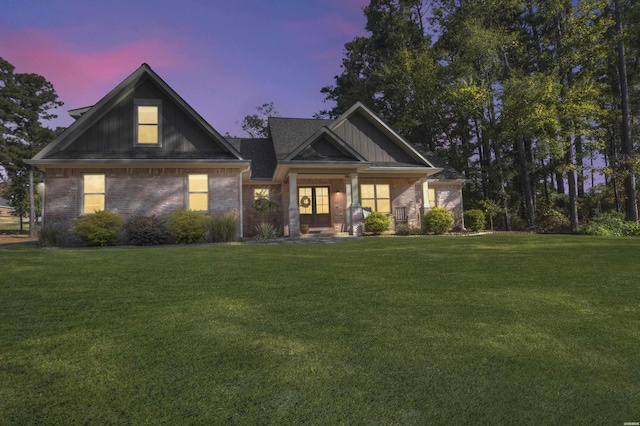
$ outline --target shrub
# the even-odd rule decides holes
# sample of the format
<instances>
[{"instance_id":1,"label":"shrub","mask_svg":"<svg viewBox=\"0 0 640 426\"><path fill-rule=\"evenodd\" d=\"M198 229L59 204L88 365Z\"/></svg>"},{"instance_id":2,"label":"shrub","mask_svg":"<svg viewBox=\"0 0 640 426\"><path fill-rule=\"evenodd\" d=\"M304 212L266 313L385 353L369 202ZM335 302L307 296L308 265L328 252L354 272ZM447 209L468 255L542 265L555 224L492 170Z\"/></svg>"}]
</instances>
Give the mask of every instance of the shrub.
<instances>
[{"instance_id":1,"label":"shrub","mask_svg":"<svg viewBox=\"0 0 640 426\"><path fill-rule=\"evenodd\" d=\"M422 233L421 229L411 227L409 224L405 223L398 223L396 226L396 235L404 236L413 235L419 235Z\"/></svg>"},{"instance_id":2,"label":"shrub","mask_svg":"<svg viewBox=\"0 0 640 426\"><path fill-rule=\"evenodd\" d=\"M234 214L221 214L211 218L207 225L209 239L213 242L230 242L235 240L238 227L238 217Z\"/></svg>"},{"instance_id":3,"label":"shrub","mask_svg":"<svg viewBox=\"0 0 640 426\"><path fill-rule=\"evenodd\" d=\"M547 208L539 212L536 221L537 222L538 232L545 233L551 233L570 232L570 219L563 213L555 209Z\"/></svg>"},{"instance_id":4,"label":"shrub","mask_svg":"<svg viewBox=\"0 0 640 426\"><path fill-rule=\"evenodd\" d=\"M453 217L450 211L444 208L438 207L434 207L425 214L423 219L424 227L427 232L432 232L436 234L443 234L450 230L454 223Z\"/></svg>"},{"instance_id":5,"label":"shrub","mask_svg":"<svg viewBox=\"0 0 640 426\"><path fill-rule=\"evenodd\" d=\"M391 225L391 220L385 213L377 212L372 212L365 218L364 223L365 231L373 234L378 235L390 229Z\"/></svg>"},{"instance_id":6,"label":"shrub","mask_svg":"<svg viewBox=\"0 0 640 426\"><path fill-rule=\"evenodd\" d=\"M103 210L90 215L80 217L74 220L74 225L73 232L86 244L92 246L100 246L113 245L117 243L119 234L122 227L123 220L118 214L113 212Z\"/></svg>"},{"instance_id":7,"label":"shrub","mask_svg":"<svg viewBox=\"0 0 640 426\"><path fill-rule=\"evenodd\" d=\"M52 224L43 226L38 230L38 234L39 244L44 247L56 247L64 245L66 238L66 230L62 225L58 224Z\"/></svg>"},{"instance_id":8,"label":"shrub","mask_svg":"<svg viewBox=\"0 0 640 426\"><path fill-rule=\"evenodd\" d=\"M133 217L125 224L124 229L130 244L147 246L154 245L158 245L167 242L169 237L166 225L166 221L161 219L154 215L148 216L139 215Z\"/></svg>"},{"instance_id":9,"label":"shrub","mask_svg":"<svg viewBox=\"0 0 640 426\"><path fill-rule=\"evenodd\" d=\"M184 209L180 208L170 214L167 221L167 227L170 235L180 244L187 244L194 243L202 239L205 233L205 228L208 217L200 213L192 211L185 211Z\"/></svg>"},{"instance_id":10,"label":"shrub","mask_svg":"<svg viewBox=\"0 0 640 426\"><path fill-rule=\"evenodd\" d=\"M472 209L464 212L464 219L465 227L475 232L477 232L484 229L486 220L485 216L483 211L478 209Z\"/></svg>"},{"instance_id":11,"label":"shrub","mask_svg":"<svg viewBox=\"0 0 640 426\"><path fill-rule=\"evenodd\" d=\"M639 230L637 224L625 221L624 214L615 212L601 214L593 218L592 221L580 228L581 232L589 235L602 236L615 236L638 235Z\"/></svg>"},{"instance_id":12,"label":"shrub","mask_svg":"<svg viewBox=\"0 0 640 426\"><path fill-rule=\"evenodd\" d=\"M263 222L255 226L256 235L256 239L261 240L266 240L275 238L276 229L274 225L266 222Z\"/></svg>"}]
</instances>

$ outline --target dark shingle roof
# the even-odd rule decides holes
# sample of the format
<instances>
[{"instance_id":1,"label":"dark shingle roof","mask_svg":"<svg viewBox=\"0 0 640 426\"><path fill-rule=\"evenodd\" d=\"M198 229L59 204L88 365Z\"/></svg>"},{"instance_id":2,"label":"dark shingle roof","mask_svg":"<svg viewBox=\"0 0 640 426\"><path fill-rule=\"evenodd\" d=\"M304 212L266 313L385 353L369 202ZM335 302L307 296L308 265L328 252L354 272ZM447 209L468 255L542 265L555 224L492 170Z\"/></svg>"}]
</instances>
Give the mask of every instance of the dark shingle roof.
<instances>
[{"instance_id":1,"label":"dark shingle roof","mask_svg":"<svg viewBox=\"0 0 640 426\"><path fill-rule=\"evenodd\" d=\"M464 176L462 175L442 159L434 153L425 147L415 146L414 144L414 148L430 162L434 167L443 169L444 170L429 177L429 179L434 180L440 180L444 181L449 180L464 180Z\"/></svg>"},{"instance_id":2,"label":"dark shingle roof","mask_svg":"<svg viewBox=\"0 0 640 426\"><path fill-rule=\"evenodd\" d=\"M328 126L334 121L323 119L305 119L274 117L269 117L269 125L274 147L275 153L278 159L283 159L297 148L317 131L324 126Z\"/></svg>"},{"instance_id":3,"label":"dark shingle roof","mask_svg":"<svg viewBox=\"0 0 640 426\"><path fill-rule=\"evenodd\" d=\"M231 138L227 138L227 141L238 151L244 159L251 161L251 179L271 179L276 168L277 162L273 144L270 139L253 139Z\"/></svg>"}]
</instances>

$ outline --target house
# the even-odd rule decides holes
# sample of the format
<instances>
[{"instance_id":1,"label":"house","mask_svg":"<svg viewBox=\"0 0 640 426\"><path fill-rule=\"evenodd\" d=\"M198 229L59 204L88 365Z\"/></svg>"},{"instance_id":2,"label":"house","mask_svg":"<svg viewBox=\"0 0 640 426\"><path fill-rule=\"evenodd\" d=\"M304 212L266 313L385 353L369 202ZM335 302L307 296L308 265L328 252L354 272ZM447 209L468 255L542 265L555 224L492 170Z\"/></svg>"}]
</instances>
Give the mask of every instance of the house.
<instances>
[{"instance_id":1,"label":"house","mask_svg":"<svg viewBox=\"0 0 640 426\"><path fill-rule=\"evenodd\" d=\"M403 222L418 228L425 210L435 206L448 207L459 218L462 212L462 181L461 176L430 152L414 148L365 106L357 103L336 120L280 118L269 118L269 139L225 138L212 127L147 65L144 64L93 106L69 111L77 121L28 162L45 171L43 209L44 224L55 223L70 227L74 218L104 209L119 213L125 220L138 214L163 216L180 207L211 214L232 213L238 214L240 235L251 235L256 224L266 219L253 213L252 205L256 199L267 198L281 206L276 213L269 213L269 219L282 225L286 235L296 239L300 234L300 224L305 223L317 232L361 234L363 230L363 211L382 211L393 217L394 223Z\"/></svg>"},{"instance_id":2,"label":"house","mask_svg":"<svg viewBox=\"0 0 640 426\"><path fill-rule=\"evenodd\" d=\"M6 217L13 216L15 213L15 208L9 205L9 201L0 196L0 217Z\"/></svg>"}]
</instances>

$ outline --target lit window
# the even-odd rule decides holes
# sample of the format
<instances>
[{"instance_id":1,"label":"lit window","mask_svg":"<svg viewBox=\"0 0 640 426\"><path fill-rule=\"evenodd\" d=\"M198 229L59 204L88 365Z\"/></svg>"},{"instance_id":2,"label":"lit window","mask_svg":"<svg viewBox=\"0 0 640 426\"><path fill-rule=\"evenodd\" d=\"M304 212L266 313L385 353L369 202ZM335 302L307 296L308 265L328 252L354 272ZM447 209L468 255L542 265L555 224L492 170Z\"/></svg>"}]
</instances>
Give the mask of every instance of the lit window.
<instances>
[{"instance_id":1,"label":"lit window","mask_svg":"<svg viewBox=\"0 0 640 426\"><path fill-rule=\"evenodd\" d=\"M135 141L137 145L154 146L159 146L161 143L161 101L157 100L150 100L134 99L135 111Z\"/></svg>"},{"instance_id":2,"label":"lit window","mask_svg":"<svg viewBox=\"0 0 640 426\"><path fill-rule=\"evenodd\" d=\"M254 200L264 199L269 200L270 198L270 189L268 188L254 188Z\"/></svg>"},{"instance_id":3,"label":"lit window","mask_svg":"<svg viewBox=\"0 0 640 426\"><path fill-rule=\"evenodd\" d=\"M369 208L374 211L385 213L391 213L391 203L389 185L387 184L363 184L361 187L361 203L363 208Z\"/></svg>"},{"instance_id":4,"label":"lit window","mask_svg":"<svg viewBox=\"0 0 640 426\"><path fill-rule=\"evenodd\" d=\"M436 192L435 188L428 188L428 197L429 205L432 209L433 208L437 206L436 194Z\"/></svg>"},{"instance_id":5,"label":"lit window","mask_svg":"<svg viewBox=\"0 0 640 426\"><path fill-rule=\"evenodd\" d=\"M105 175L102 174L98 175L83 175L83 206L82 210L83 214L91 214L105 209Z\"/></svg>"},{"instance_id":6,"label":"lit window","mask_svg":"<svg viewBox=\"0 0 640 426\"><path fill-rule=\"evenodd\" d=\"M195 211L208 211L208 176L205 174L190 174L188 177L188 209Z\"/></svg>"}]
</instances>

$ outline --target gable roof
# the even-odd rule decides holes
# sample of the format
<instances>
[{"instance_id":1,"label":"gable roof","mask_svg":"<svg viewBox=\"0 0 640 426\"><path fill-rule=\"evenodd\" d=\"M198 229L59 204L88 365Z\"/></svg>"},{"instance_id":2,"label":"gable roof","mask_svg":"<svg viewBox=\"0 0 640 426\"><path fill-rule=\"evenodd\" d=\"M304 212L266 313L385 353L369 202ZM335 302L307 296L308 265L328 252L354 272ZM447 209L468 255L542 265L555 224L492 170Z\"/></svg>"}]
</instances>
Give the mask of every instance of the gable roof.
<instances>
[{"instance_id":1,"label":"gable roof","mask_svg":"<svg viewBox=\"0 0 640 426\"><path fill-rule=\"evenodd\" d=\"M319 119L305 119L295 118L269 117L268 122L269 129L275 152L278 160L284 159L312 136L316 132L320 129L331 124L333 120Z\"/></svg>"},{"instance_id":2,"label":"gable roof","mask_svg":"<svg viewBox=\"0 0 640 426\"><path fill-rule=\"evenodd\" d=\"M319 129L304 142L282 160L285 161L294 161L306 150L310 148L314 145L319 145L323 141L328 141L330 145L337 149L337 151L342 153L342 160L345 161L366 162L366 159L356 151L338 136L329 130L327 127L324 126ZM325 157L323 160L327 161L331 161L331 159ZM298 160L302 160L299 157Z\"/></svg>"},{"instance_id":3,"label":"gable roof","mask_svg":"<svg viewBox=\"0 0 640 426\"><path fill-rule=\"evenodd\" d=\"M411 158L416 163L412 164L408 162L392 162L377 163L370 158L367 159L372 162L374 167L411 167L420 166L430 168L435 168L432 164L408 142L397 133L375 114L363 104L361 102L357 102L338 118L334 120L330 127L332 131L336 132L340 127L344 125L357 115L359 115L371 124Z\"/></svg>"},{"instance_id":4,"label":"gable roof","mask_svg":"<svg viewBox=\"0 0 640 426\"><path fill-rule=\"evenodd\" d=\"M95 124L113 108L134 92L139 85L146 81L150 81L184 113L197 124L204 134L208 137L226 153L224 157L216 160L227 162L241 162L246 163L238 151L188 104L144 62L139 68L130 75L93 106L71 110L72 116L77 119L74 123L31 159L28 163L38 165L61 162L60 158L56 159L52 155L65 149ZM177 156L170 160L189 162L199 161L215 162L216 158L202 158L194 159L192 155ZM131 155L130 158L107 158L110 163L125 162L145 160L144 156ZM105 159L77 158L66 158L62 162L104 162ZM161 159L146 159L150 162L167 161L168 157Z\"/></svg>"}]
</instances>

